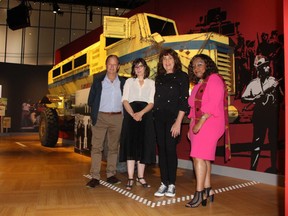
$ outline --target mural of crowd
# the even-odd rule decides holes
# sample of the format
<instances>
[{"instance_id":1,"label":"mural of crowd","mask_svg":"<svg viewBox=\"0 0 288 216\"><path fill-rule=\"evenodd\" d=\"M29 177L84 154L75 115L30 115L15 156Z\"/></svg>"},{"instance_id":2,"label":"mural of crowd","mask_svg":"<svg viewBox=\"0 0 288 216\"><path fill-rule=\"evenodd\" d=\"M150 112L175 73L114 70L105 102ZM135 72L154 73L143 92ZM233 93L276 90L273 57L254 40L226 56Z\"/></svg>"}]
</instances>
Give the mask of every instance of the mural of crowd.
<instances>
[{"instance_id":1,"label":"mural of crowd","mask_svg":"<svg viewBox=\"0 0 288 216\"><path fill-rule=\"evenodd\" d=\"M221 8L212 8L204 15L199 18L199 23L188 33L207 32L214 32L226 35L230 37L234 43L235 67L235 82L236 92L234 97L234 101L243 107L239 112L239 118L233 124L243 124L252 123L253 127L253 138L249 144L240 146L238 152L245 151L245 146L249 146L250 156L250 170L257 170L258 163L261 156L261 150L270 150L270 162L271 166L265 171L271 173L277 173L277 152L279 148L279 142L278 138L279 128L279 109L282 107L284 95L284 39L283 34L279 34L278 31L273 29L269 32L258 32L256 27L255 38L246 39L239 30L240 22L233 22L227 19L227 11L222 11ZM268 138L268 145L264 145L266 134Z\"/></svg>"}]
</instances>

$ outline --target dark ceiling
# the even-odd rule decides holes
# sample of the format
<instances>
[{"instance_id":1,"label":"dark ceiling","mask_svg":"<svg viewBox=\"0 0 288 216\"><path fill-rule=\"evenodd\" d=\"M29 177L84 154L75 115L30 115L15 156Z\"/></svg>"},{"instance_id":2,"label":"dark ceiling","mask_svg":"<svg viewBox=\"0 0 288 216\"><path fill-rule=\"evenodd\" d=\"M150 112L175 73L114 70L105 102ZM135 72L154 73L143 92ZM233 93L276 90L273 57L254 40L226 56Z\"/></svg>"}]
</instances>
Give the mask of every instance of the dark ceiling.
<instances>
[{"instance_id":1,"label":"dark ceiling","mask_svg":"<svg viewBox=\"0 0 288 216\"><path fill-rule=\"evenodd\" d=\"M111 7L115 8L132 9L136 8L144 4L150 0L28 0L28 2L33 2L52 3L66 4L81 5L88 6Z\"/></svg>"}]
</instances>

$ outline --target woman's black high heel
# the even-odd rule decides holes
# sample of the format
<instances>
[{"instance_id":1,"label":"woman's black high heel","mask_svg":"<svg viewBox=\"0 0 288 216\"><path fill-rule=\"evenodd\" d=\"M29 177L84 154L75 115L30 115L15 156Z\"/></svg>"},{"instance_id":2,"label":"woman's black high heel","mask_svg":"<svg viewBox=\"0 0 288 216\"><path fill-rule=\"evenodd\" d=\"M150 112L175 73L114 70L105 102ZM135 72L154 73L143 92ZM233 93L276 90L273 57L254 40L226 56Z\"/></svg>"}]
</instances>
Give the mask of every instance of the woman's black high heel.
<instances>
[{"instance_id":1,"label":"woman's black high heel","mask_svg":"<svg viewBox=\"0 0 288 216\"><path fill-rule=\"evenodd\" d=\"M209 188L204 188L207 199L211 200L210 201L210 202L214 202L214 193L210 194L210 193L212 189L211 187L207 187Z\"/></svg>"},{"instance_id":2,"label":"woman's black high heel","mask_svg":"<svg viewBox=\"0 0 288 216\"><path fill-rule=\"evenodd\" d=\"M131 190L133 186L134 180L132 179L128 179L128 181L126 185L126 189L129 190Z\"/></svg>"},{"instance_id":3,"label":"woman's black high heel","mask_svg":"<svg viewBox=\"0 0 288 216\"><path fill-rule=\"evenodd\" d=\"M207 201L206 197L204 200L204 196L205 190L201 190L203 191L196 191L194 195L192 200L184 206L191 208L195 208L199 206L201 204L203 205L201 206L206 206L207 202Z\"/></svg>"},{"instance_id":4,"label":"woman's black high heel","mask_svg":"<svg viewBox=\"0 0 288 216\"><path fill-rule=\"evenodd\" d=\"M136 183L138 186L141 185L145 188L149 188L152 186L148 184L142 176L142 178L138 177L136 179ZM145 182L146 183L142 183L141 180L144 180Z\"/></svg>"}]
</instances>

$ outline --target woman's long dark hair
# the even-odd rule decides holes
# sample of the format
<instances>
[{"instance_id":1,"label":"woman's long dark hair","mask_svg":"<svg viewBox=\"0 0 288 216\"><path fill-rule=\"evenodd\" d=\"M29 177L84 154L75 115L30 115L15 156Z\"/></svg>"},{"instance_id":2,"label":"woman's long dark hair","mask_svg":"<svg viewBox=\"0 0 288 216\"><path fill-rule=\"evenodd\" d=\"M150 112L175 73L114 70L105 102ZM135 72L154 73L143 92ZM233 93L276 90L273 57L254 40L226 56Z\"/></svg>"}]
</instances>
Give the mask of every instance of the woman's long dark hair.
<instances>
[{"instance_id":1,"label":"woman's long dark hair","mask_svg":"<svg viewBox=\"0 0 288 216\"><path fill-rule=\"evenodd\" d=\"M182 65L179 57L176 51L170 48L166 49L164 49L160 52L159 56L159 60L157 66L157 76L162 74L166 74L166 71L163 66L163 57L169 55L171 55L173 57L175 64L173 70L174 73L182 70Z\"/></svg>"},{"instance_id":2,"label":"woman's long dark hair","mask_svg":"<svg viewBox=\"0 0 288 216\"><path fill-rule=\"evenodd\" d=\"M204 74L203 75L202 79L204 79L209 76L209 75L214 73L218 73L218 69L216 64L208 55L202 54L196 54L191 60L188 67L188 75L191 83L197 84L200 79L194 74L193 69L193 61L197 58L199 58L203 60L206 66L206 69Z\"/></svg>"},{"instance_id":3,"label":"woman's long dark hair","mask_svg":"<svg viewBox=\"0 0 288 216\"><path fill-rule=\"evenodd\" d=\"M137 76L135 72L135 67L139 64L141 63L144 67L145 68L144 75L144 79L149 77L150 73L150 68L147 64L145 60L142 58L138 58L134 60L132 64L131 76L134 78L137 78Z\"/></svg>"}]
</instances>

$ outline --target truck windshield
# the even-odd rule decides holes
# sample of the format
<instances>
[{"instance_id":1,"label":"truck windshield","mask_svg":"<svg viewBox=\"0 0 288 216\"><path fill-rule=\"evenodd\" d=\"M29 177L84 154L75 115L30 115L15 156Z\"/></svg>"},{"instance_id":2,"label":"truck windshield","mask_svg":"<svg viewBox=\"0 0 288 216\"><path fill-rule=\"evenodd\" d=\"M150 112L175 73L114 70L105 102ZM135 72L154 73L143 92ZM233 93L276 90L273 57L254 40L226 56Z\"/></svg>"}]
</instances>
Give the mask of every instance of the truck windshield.
<instances>
[{"instance_id":1,"label":"truck windshield","mask_svg":"<svg viewBox=\"0 0 288 216\"><path fill-rule=\"evenodd\" d=\"M157 32L158 33L162 36L165 36L176 35L176 31L175 28L174 23L169 21L169 20L160 19L149 16L147 16L147 18L149 25L151 33L152 34Z\"/></svg>"}]
</instances>

